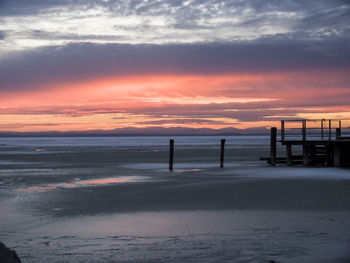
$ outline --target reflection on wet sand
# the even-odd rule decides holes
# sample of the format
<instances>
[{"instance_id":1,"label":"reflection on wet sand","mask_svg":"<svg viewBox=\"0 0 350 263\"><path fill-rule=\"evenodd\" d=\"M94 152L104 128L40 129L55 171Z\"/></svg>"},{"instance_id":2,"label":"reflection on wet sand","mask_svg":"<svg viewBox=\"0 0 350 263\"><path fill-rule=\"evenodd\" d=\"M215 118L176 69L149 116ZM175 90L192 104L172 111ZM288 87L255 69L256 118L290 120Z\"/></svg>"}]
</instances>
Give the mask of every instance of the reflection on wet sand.
<instances>
[{"instance_id":1,"label":"reflection on wet sand","mask_svg":"<svg viewBox=\"0 0 350 263\"><path fill-rule=\"evenodd\" d=\"M32 186L22 189L18 190L21 192L42 191L51 190L59 188L72 188L84 186L97 185L101 185L119 183L128 183L139 182L144 181L150 177L144 176L124 176L126 177L108 178L99 179L85 180L78 180L74 182L67 183L63 183L47 186Z\"/></svg>"}]
</instances>

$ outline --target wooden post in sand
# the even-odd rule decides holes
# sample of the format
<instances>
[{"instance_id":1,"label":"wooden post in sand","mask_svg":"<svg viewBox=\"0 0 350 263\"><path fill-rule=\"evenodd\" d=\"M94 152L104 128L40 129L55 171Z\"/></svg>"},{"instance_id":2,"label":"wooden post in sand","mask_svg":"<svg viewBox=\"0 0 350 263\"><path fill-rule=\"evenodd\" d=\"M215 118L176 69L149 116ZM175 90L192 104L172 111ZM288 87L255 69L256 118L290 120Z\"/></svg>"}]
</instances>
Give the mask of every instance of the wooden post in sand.
<instances>
[{"instance_id":1,"label":"wooden post in sand","mask_svg":"<svg viewBox=\"0 0 350 263\"><path fill-rule=\"evenodd\" d=\"M274 166L276 165L276 152L277 134L277 129L276 127L272 127L271 129L270 144L270 164Z\"/></svg>"},{"instance_id":2,"label":"wooden post in sand","mask_svg":"<svg viewBox=\"0 0 350 263\"><path fill-rule=\"evenodd\" d=\"M225 143L225 139L221 139L221 144L220 159L220 168L223 168L224 166L224 153Z\"/></svg>"},{"instance_id":3,"label":"wooden post in sand","mask_svg":"<svg viewBox=\"0 0 350 263\"><path fill-rule=\"evenodd\" d=\"M173 171L173 166L174 150L174 140L172 139L170 139L170 144L169 159L169 171Z\"/></svg>"}]
</instances>

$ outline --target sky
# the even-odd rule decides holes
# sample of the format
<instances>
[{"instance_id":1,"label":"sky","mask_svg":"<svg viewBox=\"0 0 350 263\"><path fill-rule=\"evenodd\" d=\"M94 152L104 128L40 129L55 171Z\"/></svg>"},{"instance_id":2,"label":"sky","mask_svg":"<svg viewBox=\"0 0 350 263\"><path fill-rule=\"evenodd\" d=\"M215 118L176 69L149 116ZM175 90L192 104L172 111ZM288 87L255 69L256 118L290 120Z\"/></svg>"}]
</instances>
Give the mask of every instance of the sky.
<instances>
[{"instance_id":1,"label":"sky","mask_svg":"<svg viewBox=\"0 0 350 263\"><path fill-rule=\"evenodd\" d=\"M345 119L350 117L350 0L344 0L229 0L225 1L207 0L167 1L147 0L0 0L0 131L72 131L107 130L131 127L181 127L218 129L230 127L242 129L275 126L278 120L306 118L313 119L328 118Z\"/></svg>"}]
</instances>

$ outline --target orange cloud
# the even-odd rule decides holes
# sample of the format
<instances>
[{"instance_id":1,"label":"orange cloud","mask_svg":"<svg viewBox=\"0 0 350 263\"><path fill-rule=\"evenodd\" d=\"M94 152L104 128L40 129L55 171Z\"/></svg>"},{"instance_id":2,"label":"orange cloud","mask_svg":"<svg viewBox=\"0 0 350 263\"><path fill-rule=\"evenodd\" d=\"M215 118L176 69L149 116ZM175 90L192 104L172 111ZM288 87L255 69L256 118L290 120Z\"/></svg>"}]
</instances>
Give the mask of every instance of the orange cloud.
<instances>
[{"instance_id":1,"label":"orange cloud","mask_svg":"<svg viewBox=\"0 0 350 263\"><path fill-rule=\"evenodd\" d=\"M74 130L111 129L131 126L138 127L147 127L156 125L166 127L172 126L216 128L233 127L243 128L273 125L278 118L296 117L300 118L326 116L348 117L350 93L348 86L350 78L346 72L318 71L320 72L294 72L255 74L213 75L158 75L106 78L80 82L67 82L62 84L50 83L34 91L8 92L1 94L2 98L0 105L0 130L32 131L41 130L57 130L61 131ZM181 119L186 120L182 124Z\"/></svg>"}]
</instances>

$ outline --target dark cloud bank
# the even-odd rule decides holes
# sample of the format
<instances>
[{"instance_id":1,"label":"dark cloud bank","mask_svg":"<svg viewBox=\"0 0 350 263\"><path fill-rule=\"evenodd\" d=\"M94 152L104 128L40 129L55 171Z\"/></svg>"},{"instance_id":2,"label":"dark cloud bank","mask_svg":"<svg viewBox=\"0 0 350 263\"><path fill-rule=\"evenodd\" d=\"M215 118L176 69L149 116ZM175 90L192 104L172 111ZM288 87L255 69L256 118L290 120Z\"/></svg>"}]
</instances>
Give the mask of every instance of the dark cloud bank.
<instances>
[{"instance_id":1,"label":"dark cloud bank","mask_svg":"<svg viewBox=\"0 0 350 263\"><path fill-rule=\"evenodd\" d=\"M227 40L227 43L211 43L209 38L206 43L149 45L76 43L63 46L48 46L22 52L10 53L0 59L0 91L29 89L45 83L71 81L97 77L148 74L219 74L284 71L327 70L350 70L350 28L349 24L350 8L350 0L312 0L308 1L294 0L279 1L275 0L249 0L245 1L227 0L194 0L185 5L185 1L171 0L158 1L126 0L0 0L0 17L19 16L35 16L39 14L59 16L60 12L82 12L99 8L104 10L105 15L118 17L119 16L139 15L151 18L157 15L166 16L171 23L170 27L189 30L204 26L213 31L212 39L215 39L215 25L205 24L200 21L207 21L211 18L228 18L237 17L240 22L228 22L222 26L244 32L244 28L255 28L259 36L259 28L278 25L280 23L290 29L289 33L265 35L258 39L247 41ZM118 35L98 35L98 31L87 35L74 33L70 34L59 32L46 32L42 30L30 30L24 33L28 38L48 40L48 39L78 41L109 40L118 41ZM0 43L7 40L7 35L11 35L10 29L6 31L0 31Z\"/></svg>"},{"instance_id":2,"label":"dark cloud bank","mask_svg":"<svg viewBox=\"0 0 350 263\"><path fill-rule=\"evenodd\" d=\"M341 40L333 39L329 41L279 41L263 40L252 42L244 42L233 44L218 43L196 44L141 45L119 44L93 44L89 43L68 45L59 47L47 47L19 53L0 59L0 90L9 90L31 88L36 85L54 82L64 82L98 77L111 76L139 75L154 74L206 74L255 73L261 73L279 71L332 70L350 70L350 46Z\"/></svg>"}]
</instances>

